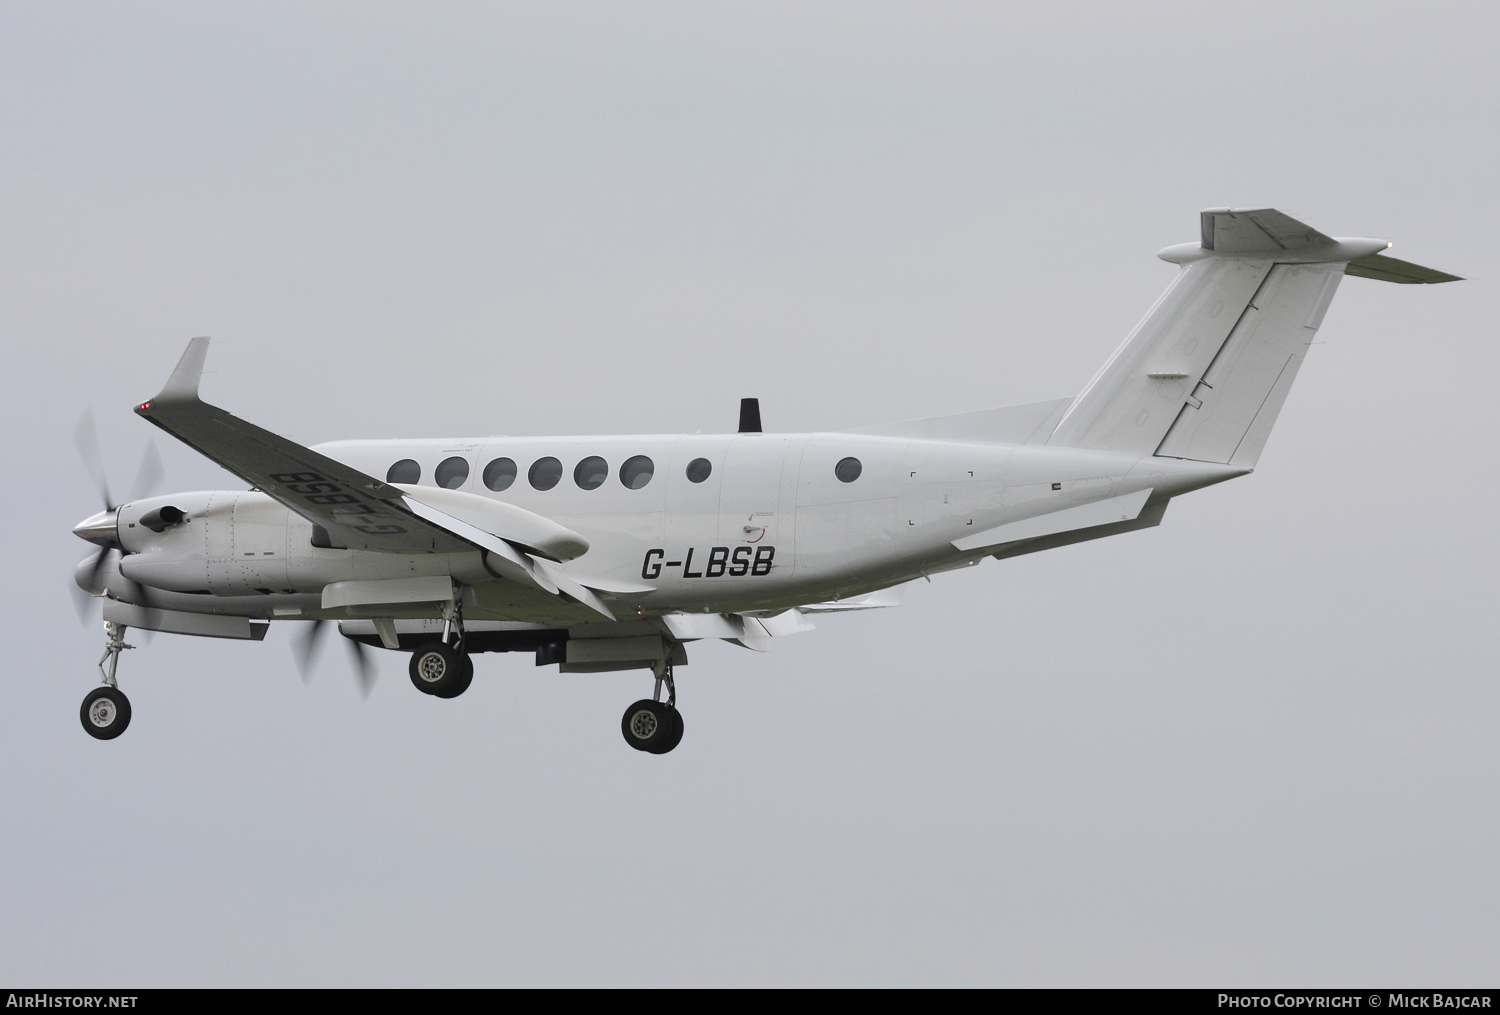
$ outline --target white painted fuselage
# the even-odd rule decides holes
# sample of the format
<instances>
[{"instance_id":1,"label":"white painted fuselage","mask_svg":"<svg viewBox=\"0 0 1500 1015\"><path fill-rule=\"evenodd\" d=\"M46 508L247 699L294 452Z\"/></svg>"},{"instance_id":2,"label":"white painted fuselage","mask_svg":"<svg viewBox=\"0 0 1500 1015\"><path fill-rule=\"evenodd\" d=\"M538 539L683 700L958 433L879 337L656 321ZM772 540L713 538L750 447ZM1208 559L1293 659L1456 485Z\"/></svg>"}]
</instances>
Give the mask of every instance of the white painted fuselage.
<instances>
[{"instance_id":1,"label":"white painted fuselage","mask_svg":"<svg viewBox=\"0 0 1500 1015\"><path fill-rule=\"evenodd\" d=\"M450 489L515 505L572 529L588 540L589 550L559 568L619 583L612 610L623 616L673 611L726 613L769 610L854 596L976 562L1038 538L1015 524L1104 502L1156 503L1247 470L1143 455L1035 445L919 440L839 433L344 441L317 446L317 451L370 475L385 476L395 463L410 459L421 469L417 486L430 486L441 462L462 458L467 476ZM478 553L408 555L314 546L313 524L258 491L216 491L155 497L120 509L120 538L126 552L112 594L126 602L143 597L163 608L266 618L350 615L323 609L319 596L329 583L442 574L479 587L493 581ZM474 619L538 620L523 607L489 602L481 596L468 613ZM186 511L188 521L158 533L137 524L140 517L166 503ZM584 489L574 478L579 462L603 457L609 476L595 489ZM639 455L651 460L651 479L633 490L621 480L620 465ZM528 481L533 464L551 457L561 464L561 479L548 490ZM486 466L500 458L515 463L515 477L503 491L487 489ZM859 463L858 477L845 483L835 467L851 457ZM709 464L708 476L694 483L688 465L703 459Z\"/></svg>"}]
</instances>

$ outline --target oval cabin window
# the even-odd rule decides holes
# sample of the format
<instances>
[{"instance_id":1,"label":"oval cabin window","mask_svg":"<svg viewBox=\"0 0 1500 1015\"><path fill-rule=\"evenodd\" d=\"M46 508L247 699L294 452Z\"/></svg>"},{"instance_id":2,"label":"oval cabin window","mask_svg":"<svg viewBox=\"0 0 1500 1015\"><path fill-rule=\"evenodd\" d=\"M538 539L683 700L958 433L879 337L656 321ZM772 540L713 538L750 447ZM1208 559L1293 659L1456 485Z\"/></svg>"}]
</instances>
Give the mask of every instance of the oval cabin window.
<instances>
[{"instance_id":1,"label":"oval cabin window","mask_svg":"<svg viewBox=\"0 0 1500 1015\"><path fill-rule=\"evenodd\" d=\"M585 490L594 490L603 484L608 477L609 469L607 462L602 457L590 456L579 462L574 471L575 482L578 487Z\"/></svg>"},{"instance_id":2,"label":"oval cabin window","mask_svg":"<svg viewBox=\"0 0 1500 1015\"><path fill-rule=\"evenodd\" d=\"M654 464L649 457L641 455L629 458L620 468L620 482L630 490L639 490L649 483L654 474Z\"/></svg>"},{"instance_id":3,"label":"oval cabin window","mask_svg":"<svg viewBox=\"0 0 1500 1015\"><path fill-rule=\"evenodd\" d=\"M392 465L387 474L387 482L411 485L418 483L421 476L421 467L415 460L404 459Z\"/></svg>"},{"instance_id":4,"label":"oval cabin window","mask_svg":"<svg viewBox=\"0 0 1500 1015\"><path fill-rule=\"evenodd\" d=\"M847 457L837 463L834 470L837 478L843 483L852 483L860 477L862 470L861 462L857 458Z\"/></svg>"},{"instance_id":5,"label":"oval cabin window","mask_svg":"<svg viewBox=\"0 0 1500 1015\"><path fill-rule=\"evenodd\" d=\"M469 462L464 458L455 456L446 459L437 466L434 475L435 482L441 487L449 489L458 489L467 481L469 473Z\"/></svg>"},{"instance_id":6,"label":"oval cabin window","mask_svg":"<svg viewBox=\"0 0 1500 1015\"><path fill-rule=\"evenodd\" d=\"M701 483L708 479L712 470L711 462L704 458L698 458L689 463L686 470L686 476L691 483Z\"/></svg>"},{"instance_id":7,"label":"oval cabin window","mask_svg":"<svg viewBox=\"0 0 1500 1015\"><path fill-rule=\"evenodd\" d=\"M502 457L492 461L485 467L482 476L485 487L492 491L499 492L508 489L513 483L517 475L517 467L515 462L509 458Z\"/></svg>"},{"instance_id":8,"label":"oval cabin window","mask_svg":"<svg viewBox=\"0 0 1500 1015\"><path fill-rule=\"evenodd\" d=\"M534 462L529 471L528 478L531 485L536 489L542 491L550 490L557 485L561 478L563 470L561 462L556 457L545 457Z\"/></svg>"}]
</instances>

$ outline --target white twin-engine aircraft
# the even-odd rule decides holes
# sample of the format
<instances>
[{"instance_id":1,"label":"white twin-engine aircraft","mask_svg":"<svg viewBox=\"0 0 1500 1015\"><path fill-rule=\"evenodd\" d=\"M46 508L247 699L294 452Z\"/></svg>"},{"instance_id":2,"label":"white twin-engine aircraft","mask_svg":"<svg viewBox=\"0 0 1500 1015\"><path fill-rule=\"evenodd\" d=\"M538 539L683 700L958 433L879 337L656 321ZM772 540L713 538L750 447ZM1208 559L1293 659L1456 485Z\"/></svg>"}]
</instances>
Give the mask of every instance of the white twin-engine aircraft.
<instances>
[{"instance_id":1,"label":"white twin-engine aircraft","mask_svg":"<svg viewBox=\"0 0 1500 1015\"><path fill-rule=\"evenodd\" d=\"M625 741L637 750L666 754L683 736L673 680L690 640L722 639L763 651L778 637L810 629L806 615L895 605L895 585L949 570L1158 525L1171 498L1252 471L1323 316L1345 274L1407 284L1452 281L1457 277L1387 257L1385 239L1331 238L1275 210L1214 209L1201 214L1201 242L1167 248L1159 256L1182 267L1174 282L1078 397L830 433L763 434L755 400L742 401L740 431L735 434L341 441L306 448L199 400L198 388L209 340L193 339L162 391L134 411L247 482L253 489L170 494L111 505L73 531L102 548L76 568L78 586L104 600L103 682L82 702L81 725L96 739L116 738L130 722L130 705L115 680L126 628L259 641L273 619L303 622L303 657L310 656L323 622L336 621L362 664L361 644L409 652L411 681L422 693L451 699L470 686L473 652L533 651L536 663L572 673L645 669L655 675L654 695L630 705L621 721Z\"/></svg>"}]
</instances>

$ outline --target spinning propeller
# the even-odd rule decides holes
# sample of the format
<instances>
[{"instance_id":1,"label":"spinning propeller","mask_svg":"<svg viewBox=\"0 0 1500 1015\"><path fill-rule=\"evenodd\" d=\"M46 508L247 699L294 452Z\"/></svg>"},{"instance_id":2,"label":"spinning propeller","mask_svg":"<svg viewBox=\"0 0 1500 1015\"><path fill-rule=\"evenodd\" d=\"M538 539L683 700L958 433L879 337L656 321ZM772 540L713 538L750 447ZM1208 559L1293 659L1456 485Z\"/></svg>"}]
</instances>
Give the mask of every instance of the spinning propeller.
<instances>
[{"instance_id":1,"label":"spinning propeller","mask_svg":"<svg viewBox=\"0 0 1500 1015\"><path fill-rule=\"evenodd\" d=\"M322 644L322 636L331 622L319 619L304 624L304 631L293 636L293 651L300 673L305 684L310 684L314 665ZM365 644L345 637L354 671L356 683L362 698L367 700L374 686L377 674Z\"/></svg>"},{"instance_id":2,"label":"spinning propeller","mask_svg":"<svg viewBox=\"0 0 1500 1015\"><path fill-rule=\"evenodd\" d=\"M117 522L119 505L111 497L93 416L90 409L84 413L74 431L74 438L85 466L99 491L105 509L75 526L73 532L85 540L98 544L100 549L79 563L75 571L75 601L81 621L86 621L94 597L103 593L102 576L111 554L120 552ZM166 475L154 442L149 441L125 504L148 496L159 486Z\"/></svg>"}]
</instances>

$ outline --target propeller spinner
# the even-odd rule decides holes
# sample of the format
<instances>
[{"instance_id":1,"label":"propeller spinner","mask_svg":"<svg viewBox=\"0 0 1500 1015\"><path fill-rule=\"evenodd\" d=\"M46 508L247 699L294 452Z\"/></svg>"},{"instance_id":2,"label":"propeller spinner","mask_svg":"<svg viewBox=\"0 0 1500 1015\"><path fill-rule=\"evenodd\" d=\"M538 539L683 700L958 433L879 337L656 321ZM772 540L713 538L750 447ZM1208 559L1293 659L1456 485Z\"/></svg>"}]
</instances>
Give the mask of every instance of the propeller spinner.
<instances>
[{"instance_id":1,"label":"propeller spinner","mask_svg":"<svg viewBox=\"0 0 1500 1015\"><path fill-rule=\"evenodd\" d=\"M117 528L119 504L113 501L109 489L93 415L90 409L84 413L74 431L75 442L85 466L98 489L104 510L83 520L73 528L74 535L101 547L98 551L81 561L75 569L75 600L81 620L86 620L93 597L103 594L103 577L110 555L121 551ZM126 503L148 496L159 486L165 476L161 459L154 443L149 440Z\"/></svg>"}]
</instances>

